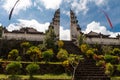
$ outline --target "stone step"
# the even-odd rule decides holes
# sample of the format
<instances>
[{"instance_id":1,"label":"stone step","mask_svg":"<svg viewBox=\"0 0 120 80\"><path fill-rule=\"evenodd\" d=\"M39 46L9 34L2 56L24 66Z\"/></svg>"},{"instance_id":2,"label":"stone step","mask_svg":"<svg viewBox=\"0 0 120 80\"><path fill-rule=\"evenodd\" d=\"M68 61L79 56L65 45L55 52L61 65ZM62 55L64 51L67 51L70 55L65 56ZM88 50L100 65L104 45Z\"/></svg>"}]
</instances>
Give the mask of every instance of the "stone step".
<instances>
[{"instance_id":1,"label":"stone step","mask_svg":"<svg viewBox=\"0 0 120 80\"><path fill-rule=\"evenodd\" d=\"M87 73L89 74L85 73L80 73L82 74L78 73L80 74L75 74L75 76L105 76L105 74L91 74Z\"/></svg>"},{"instance_id":2,"label":"stone step","mask_svg":"<svg viewBox=\"0 0 120 80\"><path fill-rule=\"evenodd\" d=\"M84 61L79 64L86 64L84 65L91 64L96 65L95 62L86 62Z\"/></svg>"},{"instance_id":3,"label":"stone step","mask_svg":"<svg viewBox=\"0 0 120 80\"><path fill-rule=\"evenodd\" d=\"M93 76L95 75L91 76L93 75L86 75L84 76L77 76L75 77L86 78L93 78L91 77L96 78L110 78L108 76L104 75L99 75Z\"/></svg>"},{"instance_id":4,"label":"stone step","mask_svg":"<svg viewBox=\"0 0 120 80\"><path fill-rule=\"evenodd\" d=\"M86 58L88 57L84 56L84 60L81 62L79 64L76 70L75 75L75 80L109 80L111 79L104 74L104 69L96 66L96 62L91 58ZM79 54L77 55L81 54L81 52L79 48L71 41L64 41L64 45L63 48L67 50L69 54L73 53L74 54Z\"/></svg>"},{"instance_id":5,"label":"stone step","mask_svg":"<svg viewBox=\"0 0 120 80\"><path fill-rule=\"evenodd\" d=\"M103 68L97 67L90 67L83 66L76 68L79 70L80 69L81 70L85 70L83 69L87 70L85 69L90 70L103 70Z\"/></svg>"},{"instance_id":6,"label":"stone step","mask_svg":"<svg viewBox=\"0 0 120 80\"><path fill-rule=\"evenodd\" d=\"M93 64L79 64L78 67L100 67Z\"/></svg>"},{"instance_id":7,"label":"stone step","mask_svg":"<svg viewBox=\"0 0 120 80\"><path fill-rule=\"evenodd\" d=\"M63 40L64 44L63 48L67 50L69 54L73 53L74 54L80 54L80 49L75 45L73 45L75 44L71 42L73 41L64 41Z\"/></svg>"},{"instance_id":8,"label":"stone step","mask_svg":"<svg viewBox=\"0 0 120 80\"><path fill-rule=\"evenodd\" d=\"M96 62L91 62L87 61L89 62L86 61L85 63L84 59L81 63L80 61L80 64L86 64L84 65L91 64L96 65Z\"/></svg>"},{"instance_id":9,"label":"stone step","mask_svg":"<svg viewBox=\"0 0 120 80\"><path fill-rule=\"evenodd\" d=\"M105 76L100 76L102 77L98 76L86 76L80 77L82 76L78 77L75 77L75 80L110 80L110 78Z\"/></svg>"},{"instance_id":10,"label":"stone step","mask_svg":"<svg viewBox=\"0 0 120 80\"><path fill-rule=\"evenodd\" d=\"M76 70L76 74L104 74L104 71L79 71L77 72Z\"/></svg>"},{"instance_id":11,"label":"stone step","mask_svg":"<svg viewBox=\"0 0 120 80\"><path fill-rule=\"evenodd\" d=\"M102 70L98 69L100 70L96 69L77 69L76 72L78 72L83 71L81 72L86 71L92 72L95 71L100 72L105 70Z\"/></svg>"}]
</instances>

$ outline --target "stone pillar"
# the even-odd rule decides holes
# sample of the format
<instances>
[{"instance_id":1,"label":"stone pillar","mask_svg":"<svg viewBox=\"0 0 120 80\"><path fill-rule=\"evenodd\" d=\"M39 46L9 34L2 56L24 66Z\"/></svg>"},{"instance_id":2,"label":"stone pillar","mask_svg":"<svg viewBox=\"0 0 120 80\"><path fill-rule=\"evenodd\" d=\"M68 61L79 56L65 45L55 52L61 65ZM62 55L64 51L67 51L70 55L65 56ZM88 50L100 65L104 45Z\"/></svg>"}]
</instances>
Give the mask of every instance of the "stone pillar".
<instances>
[{"instance_id":1,"label":"stone pillar","mask_svg":"<svg viewBox=\"0 0 120 80\"><path fill-rule=\"evenodd\" d=\"M57 9L55 12L54 16L51 23L50 24L51 27L52 25L55 32L57 39L59 39L59 35L60 23L60 9Z\"/></svg>"},{"instance_id":2,"label":"stone pillar","mask_svg":"<svg viewBox=\"0 0 120 80\"><path fill-rule=\"evenodd\" d=\"M78 37L81 33L81 29L78 23L77 17L76 17L74 12L71 10L70 11L70 33L71 39L72 41L76 41L77 42Z\"/></svg>"}]
</instances>

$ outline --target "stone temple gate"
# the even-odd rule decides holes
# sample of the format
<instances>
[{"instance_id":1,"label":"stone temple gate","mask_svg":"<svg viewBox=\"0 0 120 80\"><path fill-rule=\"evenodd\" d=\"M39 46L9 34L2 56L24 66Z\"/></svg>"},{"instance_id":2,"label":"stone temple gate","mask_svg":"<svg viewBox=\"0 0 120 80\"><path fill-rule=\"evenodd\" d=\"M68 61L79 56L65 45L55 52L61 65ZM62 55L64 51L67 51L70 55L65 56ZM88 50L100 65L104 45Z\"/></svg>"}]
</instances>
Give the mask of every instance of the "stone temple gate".
<instances>
[{"instance_id":1,"label":"stone temple gate","mask_svg":"<svg viewBox=\"0 0 120 80\"><path fill-rule=\"evenodd\" d=\"M76 17L74 12L71 10L70 11L70 39L73 40L73 41L77 39L78 35L82 34L81 29L78 23L77 17ZM55 12L54 16L51 23L50 22L50 26L53 26L54 28L55 33L59 39L59 33L60 29L59 31L60 27L60 9L57 9Z\"/></svg>"},{"instance_id":2,"label":"stone temple gate","mask_svg":"<svg viewBox=\"0 0 120 80\"><path fill-rule=\"evenodd\" d=\"M98 43L96 44L109 45L118 45L116 46L120 45L120 35L118 34L119 35L115 38L108 37L111 35L105 35L100 33L92 32L93 31L89 32L91 33L85 34L81 32L80 24L79 26L77 18L75 14L71 9L70 12L70 39L73 43L78 44L77 41L78 43L77 39L78 41L78 36L81 35L85 35L86 39L85 42L89 44L94 44ZM55 12L54 16L50 25L51 26L55 27L54 28L55 34L56 34L58 39L59 39L59 34L60 20L60 9L57 9Z\"/></svg>"},{"instance_id":3,"label":"stone temple gate","mask_svg":"<svg viewBox=\"0 0 120 80\"><path fill-rule=\"evenodd\" d=\"M78 36L82 34L83 36L84 34L86 38L85 42L89 44L94 44L98 43L96 44L111 45L115 45L120 46L120 35L119 35L115 38L110 38L109 35L105 35L100 33L96 33L91 31L90 33L86 34L82 33L81 30L80 26L79 26L77 18L75 14L71 9L70 12L70 39L73 43L78 44L77 41L78 43L77 39L78 41ZM34 41L43 41L45 36L45 34L41 32L39 32L36 30L32 28L27 28L29 29L22 29L18 31L19 30L15 30L11 32L10 32L5 29L2 30L2 34L1 39L5 39L9 40L14 39L18 40L22 40L25 39L23 40ZM59 40L60 22L60 9L57 9L54 14L54 17L53 17L51 22L49 26L49 27L52 26L57 37L57 40Z\"/></svg>"}]
</instances>

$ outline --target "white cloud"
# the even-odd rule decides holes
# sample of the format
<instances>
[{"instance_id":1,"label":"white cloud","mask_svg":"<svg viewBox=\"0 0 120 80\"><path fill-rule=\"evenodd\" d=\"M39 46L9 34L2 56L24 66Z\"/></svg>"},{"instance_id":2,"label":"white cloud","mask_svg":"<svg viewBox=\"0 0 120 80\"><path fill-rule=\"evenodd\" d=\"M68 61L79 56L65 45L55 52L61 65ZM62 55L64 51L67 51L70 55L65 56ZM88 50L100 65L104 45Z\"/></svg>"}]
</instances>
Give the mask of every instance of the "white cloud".
<instances>
[{"instance_id":1,"label":"white cloud","mask_svg":"<svg viewBox=\"0 0 120 80\"><path fill-rule=\"evenodd\" d=\"M106 2L109 0L91 0L89 1L93 2L98 6L104 5L108 3Z\"/></svg>"},{"instance_id":2,"label":"white cloud","mask_svg":"<svg viewBox=\"0 0 120 80\"><path fill-rule=\"evenodd\" d=\"M70 12L68 11L63 10L62 13L68 16L70 16Z\"/></svg>"},{"instance_id":3,"label":"white cloud","mask_svg":"<svg viewBox=\"0 0 120 80\"><path fill-rule=\"evenodd\" d=\"M71 3L73 1L71 0L64 0L64 2Z\"/></svg>"},{"instance_id":4,"label":"white cloud","mask_svg":"<svg viewBox=\"0 0 120 80\"><path fill-rule=\"evenodd\" d=\"M32 4L31 0L19 0L19 1L16 6L14 10L14 13L12 14L18 14L20 12L18 11L25 10L31 6L32 6ZM12 8L16 2L18 0L5 0L3 5L1 6L9 13Z\"/></svg>"},{"instance_id":5,"label":"white cloud","mask_svg":"<svg viewBox=\"0 0 120 80\"><path fill-rule=\"evenodd\" d=\"M60 40L70 40L70 30L68 29L64 29L61 25L60 30Z\"/></svg>"},{"instance_id":6,"label":"white cloud","mask_svg":"<svg viewBox=\"0 0 120 80\"><path fill-rule=\"evenodd\" d=\"M2 26L1 22L0 25L1 26Z\"/></svg>"},{"instance_id":7,"label":"white cloud","mask_svg":"<svg viewBox=\"0 0 120 80\"><path fill-rule=\"evenodd\" d=\"M25 20L19 19L19 21L20 23L15 24L11 24L6 28L10 31L14 30L18 30L22 27L31 27L37 30L37 31L44 32L48 29L49 23L50 22L47 22L43 24L42 24L37 21L33 19L34 20Z\"/></svg>"},{"instance_id":8,"label":"white cloud","mask_svg":"<svg viewBox=\"0 0 120 80\"><path fill-rule=\"evenodd\" d=\"M62 2L62 0L40 0L43 4L46 9L58 9L60 5Z\"/></svg>"},{"instance_id":9,"label":"white cloud","mask_svg":"<svg viewBox=\"0 0 120 80\"><path fill-rule=\"evenodd\" d=\"M7 30L11 31L16 30L18 30L23 27L30 27L31 29L31 27L37 30L37 31L44 32L47 30L50 23L46 22L47 23L42 24L33 19L34 20L24 20L20 19L19 21L18 19L19 23L15 23L11 24L7 27L6 26ZM60 40L70 40L70 30L68 29L63 29L62 25L60 28Z\"/></svg>"},{"instance_id":10,"label":"white cloud","mask_svg":"<svg viewBox=\"0 0 120 80\"><path fill-rule=\"evenodd\" d=\"M88 10L88 7L87 6L88 0L79 0L81 1L74 0L72 4L71 5L73 9L75 9L76 14L77 13L83 11L83 12L85 15Z\"/></svg>"},{"instance_id":11,"label":"white cloud","mask_svg":"<svg viewBox=\"0 0 120 80\"><path fill-rule=\"evenodd\" d=\"M99 7L107 4L108 0L70 0L65 2L70 3L71 3L71 6L74 11L75 9L76 14L80 13L78 12L83 12L83 14L86 14L89 9L88 4L91 3L94 5L98 6Z\"/></svg>"},{"instance_id":12,"label":"white cloud","mask_svg":"<svg viewBox=\"0 0 120 80\"><path fill-rule=\"evenodd\" d=\"M33 5L35 7L42 12L44 10L40 7L39 3L40 5L40 1L36 0L34 0Z\"/></svg>"},{"instance_id":13,"label":"white cloud","mask_svg":"<svg viewBox=\"0 0 120 80\"><path fill-rule=\"evenodd\" d=\"M105 26L101 26L99 22L96 22L94 21L90 23L87 25L86 31L85 29L84 33L89 33L91 31L104 34L109 35L111 36L109 37L116 37L119 33L120 35L120 32L111 32L108 30L107 30Z\"/></svg>"},{"instance_id":14,"label":"white cloud","mask_svg":"<svg viewBox=\"0 0 120 80\"><path fill-rule=\"evenodd\" d=\"M22 27L21 26L14 23L12 24L11 24L7 27L6 27L8 31L18 30Z\"/></svg>"}]
</instances>

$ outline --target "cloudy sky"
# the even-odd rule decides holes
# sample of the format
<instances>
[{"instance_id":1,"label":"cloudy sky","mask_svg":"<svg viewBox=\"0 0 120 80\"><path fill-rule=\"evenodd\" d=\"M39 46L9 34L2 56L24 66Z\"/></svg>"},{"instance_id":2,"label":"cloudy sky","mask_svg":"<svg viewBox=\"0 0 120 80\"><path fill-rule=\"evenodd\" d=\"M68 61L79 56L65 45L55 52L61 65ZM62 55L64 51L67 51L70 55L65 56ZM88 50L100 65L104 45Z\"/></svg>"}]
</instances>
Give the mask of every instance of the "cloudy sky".
<instances>
[{"instance_id":1,"label":"cloudy sky","mask_svg":"<svg viewBox=\"0 0 120 80\"><path fill-rule=\"evenodd\" d=\"M107 34L111 35L112 37L118 35L116 34L120 34L120 0L20 0L16 6L13 12L13 14L11 20L8 19L9 14L11 9L14 5L17 0L0 0L0 25L2 25L6 27L9 31L11 31L15 29L19 29L22 27L32 27L38 30L39 31L45 32L45 30L49 28L48 27L49 24L52 20L55 10L58 10L56 9L60 8L61 14L60 13L61 18L60 27L60 39L69 39L70 29L69 31L70 23L70 19L69 12L71 8L75 13L77 17L79 24L81 28L84 33L88 33L88 32L92 31L100 33ZM105 16L101 10L104 10L108 15L113 25L113 28L111 28Z\"/></svg>"}]
</instances>

